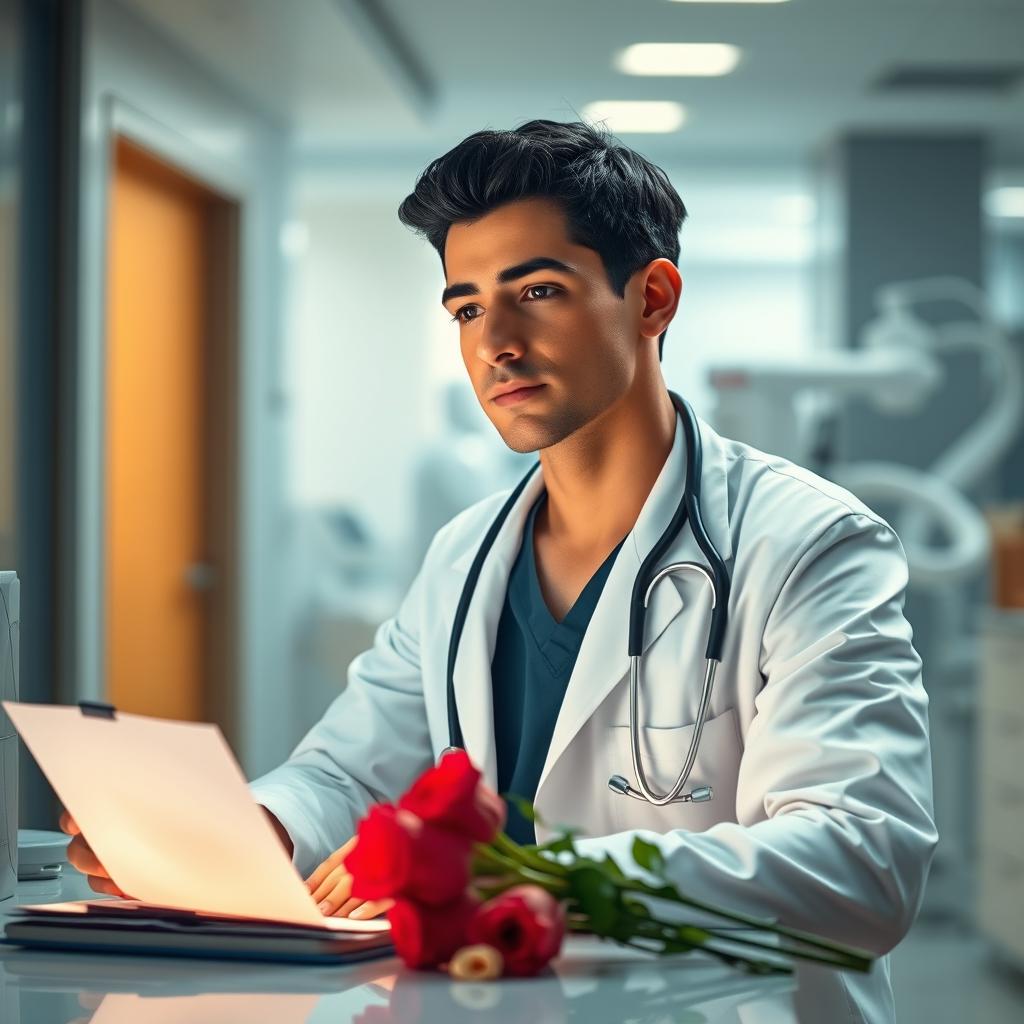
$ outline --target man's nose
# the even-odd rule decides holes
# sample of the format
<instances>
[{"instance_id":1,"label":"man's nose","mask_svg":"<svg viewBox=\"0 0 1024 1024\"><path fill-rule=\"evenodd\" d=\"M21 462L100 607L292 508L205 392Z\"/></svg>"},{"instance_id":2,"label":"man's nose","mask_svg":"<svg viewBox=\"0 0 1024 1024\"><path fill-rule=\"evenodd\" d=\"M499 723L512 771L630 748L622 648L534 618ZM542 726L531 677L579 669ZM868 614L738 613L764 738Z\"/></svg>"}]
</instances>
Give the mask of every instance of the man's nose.
<instances>
[{"instance_id":1,"label":"man's nose","mask_svg":"<svg viewBox=\"0 0 1024 1024\"><path fill-rule=\"evenodd\" d=\"M477 354L480 359L494 365L520 358L526 352L527 340L523 327L522 318L517 316L515 309L504 309L500 303L495 303L488 311L483 319L477 340Z\"/></svg>"}]
</instances>

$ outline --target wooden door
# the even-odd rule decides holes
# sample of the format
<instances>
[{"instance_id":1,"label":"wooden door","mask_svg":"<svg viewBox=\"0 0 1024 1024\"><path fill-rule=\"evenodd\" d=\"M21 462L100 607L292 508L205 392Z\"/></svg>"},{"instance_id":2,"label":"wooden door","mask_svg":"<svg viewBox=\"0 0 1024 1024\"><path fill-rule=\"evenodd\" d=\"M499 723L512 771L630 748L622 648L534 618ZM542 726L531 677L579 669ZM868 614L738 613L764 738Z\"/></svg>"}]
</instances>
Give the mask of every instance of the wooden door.
<instances>
[{"instance_id":1,"label":"wooden door","mask_svg":"<svg viewBox=\"0 0 1024 1024\"><path fill-rule=\"evenodd\" d=\"M231 617L218 612L216 597L224 598L232 561L228 553L214 549L235 531L221 527L233 518L233 503L222 482L233 478L224 443L224 423L234 405L223 370L231 343L228 325L234 289L216 286L232 278L231 247L223 244L226 200L122 138L115 144L110 201L107 303L106 417L106 639L107 699L122 710L184 720L223 719L229 680L223 671ZM218 678L211 678L211 665L220 667ZM210 486L215 474L222 484Z\"/></svg>"}]
</instances>

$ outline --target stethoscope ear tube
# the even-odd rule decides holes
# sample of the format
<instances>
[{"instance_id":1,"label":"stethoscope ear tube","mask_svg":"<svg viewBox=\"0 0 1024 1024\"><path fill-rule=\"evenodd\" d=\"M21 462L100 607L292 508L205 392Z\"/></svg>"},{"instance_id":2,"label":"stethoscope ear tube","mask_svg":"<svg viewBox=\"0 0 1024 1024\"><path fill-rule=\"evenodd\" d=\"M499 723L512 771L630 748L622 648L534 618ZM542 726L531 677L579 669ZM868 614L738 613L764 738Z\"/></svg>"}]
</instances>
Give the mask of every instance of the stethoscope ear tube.
<instances>
[{"instance_id":1,"label":"stethoscope ear tube","mask_svg":"<svg viewBox=\"0 0 1024 1024\"><path fill-rule=\"evenodd\" d=\"M711 541L703 524L700 507L700 487L702 472L702 446L697 419L690 405L675 392L669 391L670 398L683 423L686 444L687 458L683 499L679 503L666 530L644 560L634 582L630 605L627 651L630 657L642 656L647 589L665 553L688 522L698 546L708 562L713 583L714 595L708 639L705 656L707 660L721 661L726 630L730 589L730 577L726 565Z\"/></svg>"},{"instance_id":2,"label":"stethoscope ear tube","mask_svg":"<svg viewBox=\"0 0 1024 1024\"><path fill-rule=\"evenodd\" d=\"M723 560L711 542L702 523L700 509L697 499L688 497L690 524L699 547L707 560L714 583L714 600L705 655L706 660L721 662L727 622L730 593L730 576Z\"/></svg>"},{"instance_id":3,"label":"stethoscope ear tube","mask_svg":"<svg viewBox=\"0 0 1024 1024\"><path fill-rule=\"evenodd\" d=\"M447 693L449 736L449 746L443 753L453 748L460 750L463 746L463 737L457 706L454 682L454 673L461 636L483 564L501 528L532 475L540 467L538 462L533 464L511 493L492 523L483 539L472 563L457 606L450 637L447 665Z\"/></svg>"}]
</instances>

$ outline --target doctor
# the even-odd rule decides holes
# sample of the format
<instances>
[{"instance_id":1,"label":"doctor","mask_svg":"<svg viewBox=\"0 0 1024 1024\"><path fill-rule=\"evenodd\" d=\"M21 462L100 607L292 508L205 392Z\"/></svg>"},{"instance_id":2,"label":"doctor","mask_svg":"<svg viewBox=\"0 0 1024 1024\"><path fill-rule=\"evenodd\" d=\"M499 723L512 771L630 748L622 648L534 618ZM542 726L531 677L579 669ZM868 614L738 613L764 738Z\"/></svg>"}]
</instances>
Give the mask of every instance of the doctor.
<instances>
[{"instance_id":1,"label":"doctor","mask_svg":"<svg viewBox=\"0 0 1024 1024\"><path fill-rule=\"evenodd\" d=\"M892 528L848 492L786 461L722 437L700 420L699 516L731 579L727 628L696 756L682 792L712 797L660 805L609 789L608 778L621 774L636 791L631 748L627 630L635 578L685 497L687 433L661 373L662 344L680 301L679 232L687 211L663 171L590 125L537 120L512 131L480 131L428 166L398 212L402 221L425 235L441 256L446 283L442 299L477 399L505 443L517 452L539 452L540 467L516 495L480 566L453 661L454 717L449 714L447 671L453 621L477 552L510 493L495 494L459 514L437 534L403 603L349 670L348 685L283 765L251 785L326 913L370 916L387 907L349 899L349 879L340 862L359 819L373 802L395 799L457 736L493 787L531 799L545 822L575 826L587 853L610 852L625 867L636 831L661 844L677 884L709 899L885 955L905 935L917 912L937 837L933 819L926 694L902 607L908 567ZM688 756L702 698L711 610L708 580L690 572L666 577L653 589L644 627L637 730L647 786L660 795L671 789ZM797 998L803 1020L894 1021L887 956L866 977L801 966ZM690 518L657 561L709 565ZM385 310L403 291L382 262L380 293L366 298ZM544 840L549 832L512 813L508 830L521 841Z\"/></svg>"}]
</instances>

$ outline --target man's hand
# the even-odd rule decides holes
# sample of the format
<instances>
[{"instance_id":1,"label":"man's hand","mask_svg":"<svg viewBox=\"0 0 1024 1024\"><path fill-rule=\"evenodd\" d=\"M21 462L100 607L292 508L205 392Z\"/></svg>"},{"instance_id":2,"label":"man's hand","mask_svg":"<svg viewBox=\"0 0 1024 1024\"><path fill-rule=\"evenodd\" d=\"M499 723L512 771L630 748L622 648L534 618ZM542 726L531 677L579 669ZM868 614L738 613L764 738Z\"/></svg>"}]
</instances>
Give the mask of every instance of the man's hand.
<instances>
[{"instance_id":1,"label":"man's hand","mask_svg":"<svg viewBox=\"0 0 1024 1024\"><path fill-rule=\"evenodd\" d=\"M93 852L76 822L66 810L62 810L59 821L60 829L73 837L67 849L69 863L87 876L90 887L97 892L132 899L112 881L107 871ZM282 825L270 811L263 809L290 857L292 852L292 843Z\"/></svg>"},{"instance_id":2,"label":"man's hand","mask_svg":"<svg viewBox=\"0 0 1024 1024\"><path fill-rule=\"evenodd\" d=\"M391 899L368 901L351 897L352 877L345 868L342 862L355 845L357 837L353 837L321 863L305 883L324 916L349 917L356 919L367 919L378 915L389 909L395 902Z\"/></svg>"},{"instance_id":3,"label":"man's hand","mask_svg":"<svg viewBox=\"0 0 1024 1024\"><path fill-rule=\"evenodd\" d=\"M351 897L352 878L341 863L356 842L353 837L324 861L307 880L306 885L325 916L352 917L358 919L368 919L386 911L394 904L392 900L365 901ZM68 846L68 861L85 875L91 888L96 892L124 898L132 898L116 885L92 850L74 819L66 811L62 811L59 822L61 830L73 837ZM267 812L272 824L277 825L276 819ZM290 840L281 839L290 848Z\"/></svg>"},{"instance_id":4,"label":"man's hand","mask_svg":"<svg viewBox=\"0 0 1024 1024\"><path fill-rule=\"evenodd\" d=\"M73 837L67 848L68 861L86 876L90 887L96 892L132 899L111 880L109 875L92 850L74 819L63 809L59 821L60 829Z\"/></svg>"}]
</instances>

